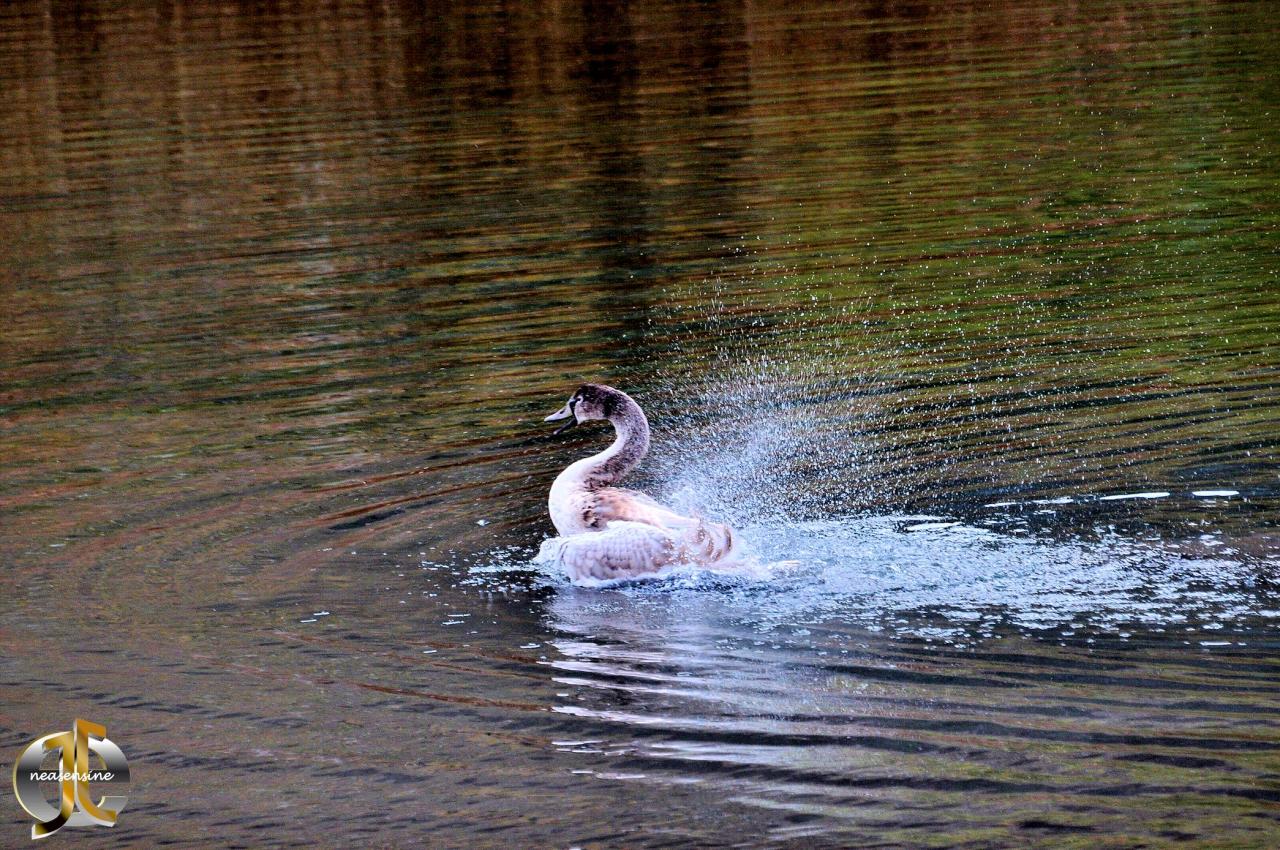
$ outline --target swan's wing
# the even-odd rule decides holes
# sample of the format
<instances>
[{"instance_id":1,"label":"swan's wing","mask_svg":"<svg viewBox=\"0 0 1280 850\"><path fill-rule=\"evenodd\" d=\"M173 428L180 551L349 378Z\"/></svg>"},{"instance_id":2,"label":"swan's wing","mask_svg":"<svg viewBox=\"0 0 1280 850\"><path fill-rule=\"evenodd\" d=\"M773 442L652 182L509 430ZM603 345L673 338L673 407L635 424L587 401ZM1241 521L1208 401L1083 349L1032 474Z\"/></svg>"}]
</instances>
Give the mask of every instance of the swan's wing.
<instances>
[{"instance_id":1,"label":"swan's wing","mask_svg":"<svg viewBox=\"0 0 1280 850\"><path fill-rule=\"evenodd\" d=\"M648 524L625 521L613 521L603 531L558 538L558 559L572 581L588 583L637 577L656 572L678 560L680 546L672 536L661 529Z\"/></svg>"},{"instance_id":2,"label":"swan's wing","mask_svg":"<svg viewBox=\"0 0 1280 850\"><path fill-rule=\"evenodd\" d=\"M607 491L629 499L636 503L646 505L657 508L664 508L661 504L643 492L627 488L615 487L602 488L602 492Z\"/></svg>"},{"instance_id":3,"label":"swan's wing","mask_svg":"<svg viewBox=\"0 0 1280 850\"><path fill-rule=\"evenodd\" d=\"M591 505L592 527L602 528L614 522L637 522L672 531L682 531L696 525L697 521L671 511L644 494L628 489L607 487L590 493Z\"/></svg>"}]
</instances>

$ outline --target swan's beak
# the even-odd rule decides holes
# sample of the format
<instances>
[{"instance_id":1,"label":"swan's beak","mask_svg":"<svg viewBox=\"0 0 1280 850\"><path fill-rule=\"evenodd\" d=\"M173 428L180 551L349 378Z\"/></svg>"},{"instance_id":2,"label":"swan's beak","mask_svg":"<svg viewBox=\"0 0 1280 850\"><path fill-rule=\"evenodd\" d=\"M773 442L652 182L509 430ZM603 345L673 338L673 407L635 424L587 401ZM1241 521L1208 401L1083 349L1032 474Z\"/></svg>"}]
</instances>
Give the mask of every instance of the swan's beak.
<instances>
[{"instance_id":1,"label":"swan's beak","mask_svg":"<svg viewBox=\"0 0 1280 850\"><path fill-rule=\"evenodd\" d=\"M556 412L545 417L544 421L556 421L564 419L570 420L554 431L552 435L558 435L571 428L578 423L570 404L566 404L563 408Z\"/></svg>"}]
</instances>

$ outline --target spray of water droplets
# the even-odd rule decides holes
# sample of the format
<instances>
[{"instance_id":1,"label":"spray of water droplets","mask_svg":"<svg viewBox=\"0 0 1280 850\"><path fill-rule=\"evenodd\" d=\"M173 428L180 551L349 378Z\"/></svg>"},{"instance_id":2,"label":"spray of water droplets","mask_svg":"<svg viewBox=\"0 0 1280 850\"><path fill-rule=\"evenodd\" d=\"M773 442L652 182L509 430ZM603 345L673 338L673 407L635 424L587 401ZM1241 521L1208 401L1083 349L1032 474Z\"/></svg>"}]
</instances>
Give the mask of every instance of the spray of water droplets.
<instances>
[{"instance_id":1,"label":"spray of water droplets","mask_svg":"<svg viewBox=\"0 0 1280 850\"><path fill-rule=\"evenodd\" d=\"M790 314L785 322L773 320L766 311L720 305L710 313L685 321L669 350L674 368L665 372L657 389L654 422L657 449L647 462L647 474L665 499L681 510L717 516L738 524L787 521L855 512L866 506L875 475L873 427L879 411L878 383L870 370L855 367L869 357L847 340L854 337L846 310L837 310L834 318L815 304L813 311ZM699 355L695 370L682 356L685 346Z\"/></svg>"}]
</instances>

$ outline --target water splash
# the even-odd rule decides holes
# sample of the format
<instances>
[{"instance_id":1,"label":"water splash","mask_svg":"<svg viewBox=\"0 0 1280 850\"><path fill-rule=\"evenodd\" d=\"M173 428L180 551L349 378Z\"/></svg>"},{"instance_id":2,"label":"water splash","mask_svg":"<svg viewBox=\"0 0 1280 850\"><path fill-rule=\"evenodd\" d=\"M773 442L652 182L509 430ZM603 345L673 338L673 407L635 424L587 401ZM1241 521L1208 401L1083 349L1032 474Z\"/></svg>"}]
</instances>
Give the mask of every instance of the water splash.
<instances>
[{"instance_id":1,"label":"water splash","mask_svg":"<svg viewBox=\"0 0 1280 850\"><path fill-rule=\"evenodd\" d=\"M960 643L1015 633L1050 633L1062 639L1091 636L1128 637L1126 630L1228 633L1250 619L1275 617L1267 583L1256 580L1262 561L1192 543L1154 543L1107 531L1091 539L1019 534L934 515L899 514L744 526L763 560L795 559L789 568L772 570L764 581L683 569L647 582L604 585L624 594L601 604L629 607L657 597L665 605L683 607L713 598L725 618L760 632L803 627L855 625L870 632Z\"/></svg>"},{"instance_id":2,"label":"water splash","mask_svg":"<svg viewBox=\"0 0 1280 850\"><path fill-rule=\"evenodd\" d=\"M647 473L662 496L680 510L718 516L737 524L769 520L780 522L859 511L889 495L875 459L874 427L880 410L879 381L872 373L849 369L850 360L868 360L864 353L849 350L846 333L832 332L830 315L819 322L803 312L785 324L768 324L759 316L742 325L725 328L714 318L691 333L719 333L712 365L692 373L670 375L657 391L664 414L655 421L658 449L650 459ZM849 322L847 310L841 309L836 323ZM879 488L875 498L868 498L871 488Z\"/></svg>"},{"instance_id":3,"label":"water splash","mask_svg":"<svg viewBox=\"0 0 1280 850\"><path fill-rule=\"evenodd\" d=\"M1269 609L1253 579L1259 568L1274 569L1274 556L1249 557L1196 529L1155 529L1126 535L1114 526L1124 511L1148 510L1172 496L1168 490L998 500L950 513L945 497L934 495L944 515L912 515L884 505L918 498L931 476L893 467L884 426L893 380L849 365L876 362L867 350L849 350L849 333L833 333L831 315L810 323L803 312L783 324L767 322L756 310L722 306L689 325L685 335L716 334L712 363L668 376L646 401L662 412L655 419L656 447L640 483L674 508L731 523L761 564L796 563L798 568L770 571L767 582L740 582L681 568L645 586L622 584L628 593L709 593L727 595L745 620L764 628L833 618L895 633L950 639L989 637L1001 628L1054 631L1068 636L1084 629L1114 631L1125 625L1155 629L1212 627ZM1212 516L1193 518L1183 499L1175 497L1178 522L1214 524ZM1238 490L1195 490L1195 497ZM842 320L850 324L854 312L841 308Z\"/></svg>"}]
</instances>

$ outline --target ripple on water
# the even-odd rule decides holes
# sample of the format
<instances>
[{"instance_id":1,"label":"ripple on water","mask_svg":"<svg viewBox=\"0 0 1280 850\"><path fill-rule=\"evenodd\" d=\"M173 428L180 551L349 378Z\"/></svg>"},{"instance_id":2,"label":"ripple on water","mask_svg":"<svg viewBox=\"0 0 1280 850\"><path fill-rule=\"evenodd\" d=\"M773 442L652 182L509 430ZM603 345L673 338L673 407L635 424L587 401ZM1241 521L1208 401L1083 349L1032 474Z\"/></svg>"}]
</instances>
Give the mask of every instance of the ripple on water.
<instances>
[{"instance_id":1,"label":"ripple on water","mask_svg":"<svg viewBox=\"0 0 1280 850\"><path fill-rule=\"evenodd\" d=\"M1130 830L1135 822L1115 800L1142 801L1142 821L1192 818L1210 824L1223 800L1250 801L1275 798L1265 778L1277 747L1270 712L1280 705L1273 654L1250 643L1274 643L1265 588L1254 588L1257 569L1280 561L1194 555L1168 539L1144 540L1102 529L1086 536L1077 526L1032 536L918 515L889 515L744 527L743 532L766 557L784 553L800 560L800 567L758 582L695 575L593 591L550 580L549 624L559 633L549 665L566 692L553 708L592 744L576 752L590 764L624 764L638 782L704 783L752 806L816 817L816 833L864 834L864 811L921 842L933 822L918 819L921 809L948 812L935 827L983 829L1012 814L1027 824L1040 823L1045 799L1071 799L1058 818L1091 830Z\"/></svg>"}]
</instances>

